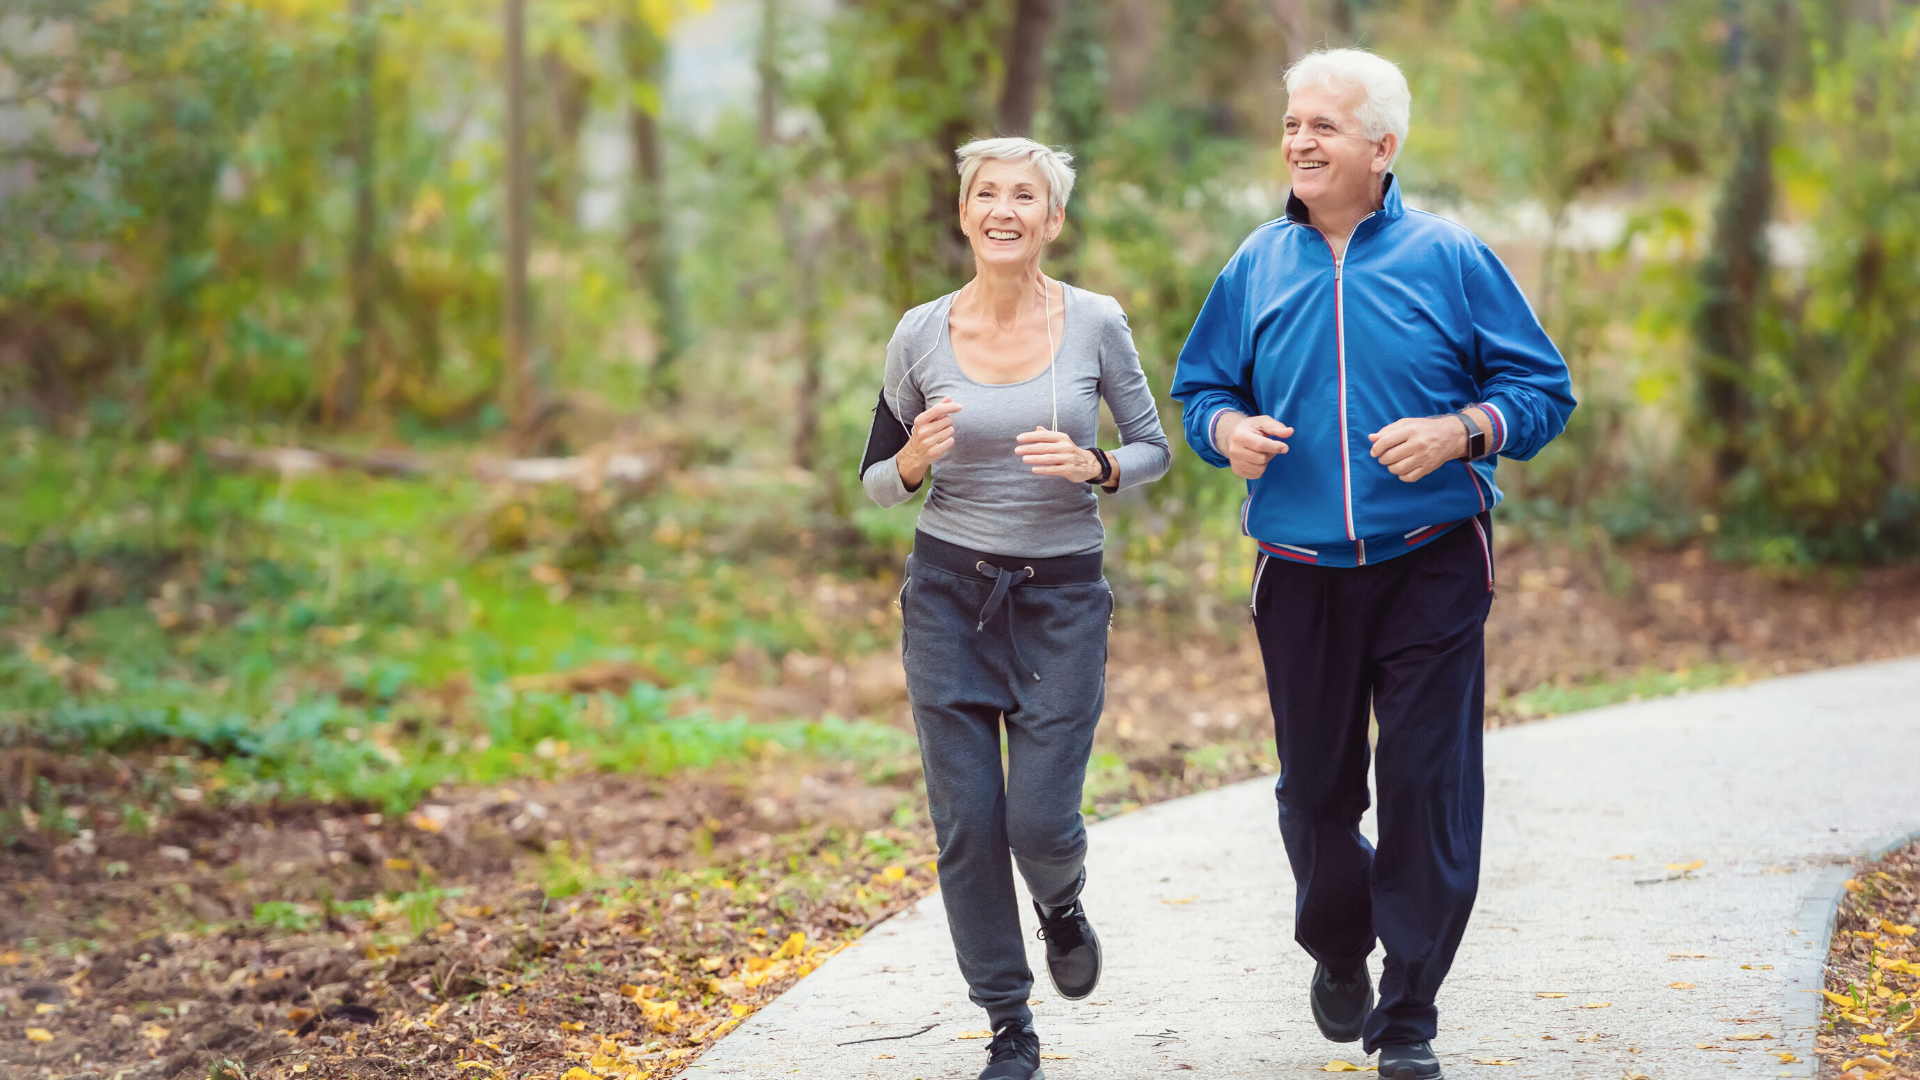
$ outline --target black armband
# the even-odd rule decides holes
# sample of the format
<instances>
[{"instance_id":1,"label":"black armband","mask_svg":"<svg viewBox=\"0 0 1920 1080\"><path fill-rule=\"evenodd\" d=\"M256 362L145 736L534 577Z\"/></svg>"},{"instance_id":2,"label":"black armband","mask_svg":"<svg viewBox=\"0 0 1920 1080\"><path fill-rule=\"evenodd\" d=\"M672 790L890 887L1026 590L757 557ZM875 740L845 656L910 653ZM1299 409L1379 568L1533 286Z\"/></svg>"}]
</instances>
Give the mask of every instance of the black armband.
<instances>
[{"instance_id":1,"label":"black armband","mask_svg":"<svg viewBox=\"0 0 1920 1080\"><path fill-rule=\"evenodd\" d=\"M910 441L911 429L899 420L890 407L883 388L877 401L859 470L859 477L863 478L866 471L876 463L894 458Z\"/></svg>"}]
</instances>

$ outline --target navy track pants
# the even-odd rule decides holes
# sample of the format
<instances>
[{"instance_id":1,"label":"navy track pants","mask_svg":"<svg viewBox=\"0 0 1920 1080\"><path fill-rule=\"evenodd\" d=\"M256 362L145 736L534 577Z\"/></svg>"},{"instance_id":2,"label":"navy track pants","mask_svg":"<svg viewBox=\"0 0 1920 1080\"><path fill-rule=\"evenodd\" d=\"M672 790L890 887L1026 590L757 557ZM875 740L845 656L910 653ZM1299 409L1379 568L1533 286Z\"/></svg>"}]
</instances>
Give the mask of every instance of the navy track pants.
<instances>
[{"instance_id":1,"label":"navy track pants","mask_svg":"<svg viewBox=\"0 0 1920 1080\"><path fill-rule=\"evenodd\" d=\"M1478 885L1483 813L1484 624L1494 589L1488 518L1483 513L1421 548L1387 561L1349 568L1311 566L1264 553L1256 570L1252 612L1267 676L1282 774L1276 788L1280 827L1296 884L1295 939L1312 957L1336 970L1349 969L1369 956L1377 939L1386 953L1377 1006L1364 1025L1365 1050L1433 1039L1437 1029L1435 998L1466 928ZM1379 800L1377 852L1358 825L1368 805L1369 712L1380 725L1374 768Z\"/></svg>"}]
</instances>

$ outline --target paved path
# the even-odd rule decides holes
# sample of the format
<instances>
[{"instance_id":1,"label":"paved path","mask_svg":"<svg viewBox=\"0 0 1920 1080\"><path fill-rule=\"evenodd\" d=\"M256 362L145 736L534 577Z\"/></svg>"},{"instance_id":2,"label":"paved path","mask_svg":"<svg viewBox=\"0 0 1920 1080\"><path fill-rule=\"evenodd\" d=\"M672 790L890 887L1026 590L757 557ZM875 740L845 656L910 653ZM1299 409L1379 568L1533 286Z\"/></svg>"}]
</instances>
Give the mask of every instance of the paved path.
<instances>
[{"instance_id":1,"label":"paved path","mask_svg":"<svg viewBox=\"0 0 1920 1080\"><path fill-rule=\"evenodd\" d=\"M1920 824L1920 659L1856 667L1584 713L1489 734L1486 851L1479 904L1442 998L1439 1052L1450 1077L1594 1079L1811 1076L1808 1064L1781 1064L1778 1049L1808 1045L1787 1023L1818 946L1794 929L1803 899L1833 861ZM1304 996L1312 965L1291 941L1292 889L1275 823L1270 780L1257 780L1142 810L1092 828L1087 904L1105 943L1108 969L1093 999L1073 1005L1053 996L1036 942L1031 959L1042 980L1035 1012L1045 1051L1070 1055L1044 1064L1049 1080L1131 1080L1192 1070L1211 1076L1303 1077L1337 1058L1362 1062L1357 1044L1334 1046L1317 1035ZM878 928L709 1051L691 1075L897 1080L971 1079L985 1063L984 1042L956 1038L985 1019L965 998L937 895ZM841 1046L835 1043L910 1032L935 1026L912 1039ZM1698 861L1700 870L1668 882L1665 865Z\"/></svg>"}]
</instances>

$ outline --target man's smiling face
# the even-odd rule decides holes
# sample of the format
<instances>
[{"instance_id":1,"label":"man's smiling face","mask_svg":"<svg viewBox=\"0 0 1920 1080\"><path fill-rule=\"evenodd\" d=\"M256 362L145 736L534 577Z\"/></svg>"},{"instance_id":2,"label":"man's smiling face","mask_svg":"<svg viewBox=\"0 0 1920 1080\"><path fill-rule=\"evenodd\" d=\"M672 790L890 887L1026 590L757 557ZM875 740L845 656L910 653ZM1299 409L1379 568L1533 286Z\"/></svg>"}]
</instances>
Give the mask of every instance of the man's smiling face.
<instances>
[{"instance_id":1,"label":"man's smiling face","mask_svg":"<svg viewBox=\"0 0 1920 1080\"><path fill-rule=\"evenodd\" d=\"M1366 99L1366 91L1358 85L1329 86L1320 84L1300 87L1288 102L1282 146L1294 194L1309 205L1370 201L1379 188L1379 176L1391 162L1394 139L1391 134L1378 141L1369 139L1356 113Z\"/></svg>"}]
</instances>

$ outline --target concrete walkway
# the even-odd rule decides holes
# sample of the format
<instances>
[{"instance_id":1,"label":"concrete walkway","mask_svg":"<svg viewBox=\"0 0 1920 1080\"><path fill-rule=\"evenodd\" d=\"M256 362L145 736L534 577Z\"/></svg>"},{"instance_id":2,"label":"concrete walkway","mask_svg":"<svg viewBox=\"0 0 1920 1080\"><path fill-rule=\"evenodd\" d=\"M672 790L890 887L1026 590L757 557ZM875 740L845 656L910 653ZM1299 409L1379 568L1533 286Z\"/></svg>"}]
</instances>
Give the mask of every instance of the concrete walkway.
<instances>
[{"instance_id":1,"label":"concrete walkway","mask_svg":"<svg viewBox=\"0 0 1920 1080\"><path fill-rule=\"evenodd\" d=\"M1849 668L1595 711L1489 734L1486 846L1479 905L1440 1002L1439 1052L1449 1077L1681 1078L1811 1076L1810 1033L1790 1028L1817 983L1820 926L1798 927L1802 902L1832 864L1884 837L1920 826L1920 660ZM1271 780L1258 780L1144 809L1092 828L1087 906L1105 945L1108 968L1094 997L1077 1005L1056 999L1034 942L1038 1026L1050 1080L1129 1080L1190 1070L1212 1076L1306 1076L1338 1058L1364 1065L1358 1044L1330 1045L1316 1033L1305 1002L1311 963L1291 940L1292 887L1276 827ZM957 1037L985 1026L959 978L938 896L879 927L714 1047L691 1075L969 1080L985 1065L984 1042ZM837 1045L928 1028L913 1038ZM1700 869L1670 878L1666 866L1698 862Z\"/></svg>"}]
</instances>

